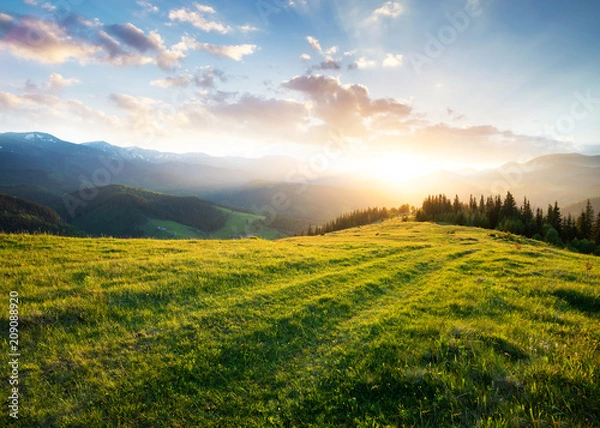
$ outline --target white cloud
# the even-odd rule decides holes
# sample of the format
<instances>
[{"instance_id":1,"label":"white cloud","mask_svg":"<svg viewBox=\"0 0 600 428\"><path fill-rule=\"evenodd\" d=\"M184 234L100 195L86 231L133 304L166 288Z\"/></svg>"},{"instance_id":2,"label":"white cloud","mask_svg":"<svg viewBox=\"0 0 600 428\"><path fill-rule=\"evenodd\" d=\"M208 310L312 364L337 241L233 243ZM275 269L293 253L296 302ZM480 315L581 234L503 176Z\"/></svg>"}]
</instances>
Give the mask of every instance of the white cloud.
<instances>
[{"instance_id":1,"label":"white cloud","mask_svg":"<svg viewBox=\"0 0 600 428\"><path fill-rule=\"evenodd\" d=\"M396 18L403 13L403 8L400 3L391 1L387 1L380 7L373 11L369 18L366 21L367 24L372 24L377 22L381 18Z\"/></svg>"},{"instance_id":2,"label":"white cloud","mask_svg":"<svg viewBox=\"0 0 600 428\"><path fill-rule=\"evenodd\" d=\"M364 57L362 57L355 61L354 65L359 69L363 69L372 68L377 66L377 64L374 60L370 60Z\"/></svg>"},{"instance_id":3,"label":"white cloud","mask_svg":"<svg viewBox=\"0 0 600 428\"><path fill-rule=\"evenodd\" d=\"M215 87L216 80L220 80L221 82L225 82L229 79L223 71L209 66L199 68L194 75L188 74L164 78L151 81L149 85L163 88L176 87L180 87L184 88L193 84L198 87L206 89L214 89Z\"/></svg>"},{"instance_id":4,"label":"white cloud","mask_svg":"<svg viewBox=\"0 0 600 428\"><path fill-rule=\"evenodd\" d=\"M395 18L399 16L403 11L403 7L397 2L388 1L379 8L374 11L372 17L379 17L381 16Z\"/></svg>"},{"instance_id":5,"label":"white cloud","mask_svg":"<svg viewBox=\"0 0 600 428\"><path fill-rule=\"evenodd\" d=\"M315 38L311 36L307 36L306 39L307 41L311 46L312 47L320 53L322 53L322 48L318 40Z\"/></svg>"},{"instance_id":6,"label":"white cloud","mask_svg":"<svg viewBox=\"0 0 600 428\"><path fill-rule=\"evenodd\" d=\"M176 76L174 77L167 77L162 79L152 80L149 85L163 88L176 87L188 87L191 81L191 77L187 76Z\"/></svg>"},{"instance_id":7,"label":"white cloud","mask_svg":"<svg viewBox=\"0 0 600 428\"><path fill-rule=\"evenodd\" d=\"M145 12L152 13L157 13L159 12L159 8L148 1L143 0L139 0L135 3L141 7L143 8Z\"/></svg>"},{"instance_id":8,"label":"white cloud","mask_svg":"<svg viewBox=\"0 0 600 428\"><path fill-rule=\"evenodd\" d=\"M181 42L174 46L173 48L180 51L189 50L204 51L218 58L226 57L240 62L244 56L251 55L257 50L257 46L253 44L229 45L220 45L205 43L201 43L188 36L184 36Z\"/></svg>"},{"instance_id":9,"label":"white cloud","mask_svg":"<svg viewBox=\"0 0 600 428\"><path fill-rule=\"evenodd\" d=\"M43 3L41 7L45 10L49 12L53 12L56 10L56 6L50 3L46 3L48 2L44 3Z\"/></svg>"},{"instance_id":10,"label":"white cloud","mask_svg":"<svg viewBox=\"0 0 600 428\"><path fill-rule=\"evenodd\" d=\"M311 60L311 56L307 54L303 54L298 57L304 61L309 61Z\"/></svg>"},{"instance_id":11,"label":"white cloud","mask_svg":"<svg viewBox=\"0 0 600 428\"><path fill-rule=\"evenodd\" d=\"M307 36L306 39L310 46L322 55L332 55L338 52L338 46L333 46L330 48L326 50L323 49L318 39L315 38L311 36Z\"/></svg>"},{"instance_id":12,"label":"white cloud","mask_svg":"<svg viewBox=\"0 0 600 428\"><path fill-rule=\"evenodd\" d=\"M403 63L403 55L399 54L394 54L388 53L382 64L385 67L391 67L389 68L397 67L401 66Z\"/></svg>"},{"instance_id":13,"label":"white cloud","mask_svg":"<svg viewBox=\"0 0 600 428\"><path fill-rule=\"evenodd\" d=\"M410 106L390 98L371 99L367 87L357 84L343 85L338 78L320 75L312 75L308 76L297 76L282 84L283 88L303 93L309 100L313 106L311 111L315 117L323 121L331 128L350 132L358 136L367 134L368 127L367 121L375 117L384 116L394 117L398 119L408 117L412 110Z\"/></svg>"},{"instance_id":14,"label":"white cloud","mask_svg":"<svg viewBox=\"0 0 600 428\"><path fill-rule=\"evenodd\" d=\"M205 17L206 14L213 15L217 12L212 7L198 4L196 2L195 6L197 11L193 11L185 8L179 9L174 9L169 11L169 20L174 21L187 22L191 24L195 27L207 32L214 31L223 34L229 33L232 29L229 25L225 25L218 21L210 20Z\"/></svg>"},{"instance_id":15,"label":"white cloud","mask_svg":"<svg viewBox=\"0 0 600 428\"><path fill-rule=\"evenodd\" d=\"M250 24L245 24L243 25L238 27L240 31L245 32L252 32L260 30L256 27Z\"/></svg>"},{"instance_id":16,"label":"white cloud","mask_svg":"<svg viewBox=\"0 0 600 428\"><path fill-rule=\"evenodd\" d=\"M0 26L12 33L10 38L0 38L0 50L6 50L16 57L48 64L60 64L75 60L82 64L93 62L110 64L116 66L138 66L152 63L165 70L172 70L185 56L181 50L167 49L161 36L155 30L147 34L142 30L131 23L107 25L102 25L97 19L93 22L77 16L67 24L61 25L31 17L15 17L0 12Z\"/></svg>"},{"instance_id":17,"label":"white cloud","mask_svg":"<svg viewBox=\"0 0 600 428\"><path fill-rule=\"evenodd\" d=\"M73 39L67 31L53 22L48 22L29 17L24 17L18 20L7 14L0 14L0 25L11 30L12 37L0 38L0 49L8 50L12 55L22 58L48 64L58 64L67 62L71 59L77 59L81 64L92 60L100 48L87 41Z\"/></svg>"},{"instance_id":18,"label":"white cloud","mask_svg":"<svg viewBox=\"0 0 600 428\"><path fill-rule=\"evenodd\" d=\"M0 91L0 106L6 109L10 110L17 109L23 105L23 101L20 97L15 95L11 93L3 92Z\"/></svg>"},{"instance_id":19,"label":"white cloud","mask_svg":"<svg viewBox=\"0 0 600 428\"><path fill-rule=\"evenodd\" d=\"M53 91L57 91L61 90L66 86L74 85L81 82L75 78L66 78L61 75L57 73L50 73L48 85L49 89Z\"/></svg>"}]
</instances>

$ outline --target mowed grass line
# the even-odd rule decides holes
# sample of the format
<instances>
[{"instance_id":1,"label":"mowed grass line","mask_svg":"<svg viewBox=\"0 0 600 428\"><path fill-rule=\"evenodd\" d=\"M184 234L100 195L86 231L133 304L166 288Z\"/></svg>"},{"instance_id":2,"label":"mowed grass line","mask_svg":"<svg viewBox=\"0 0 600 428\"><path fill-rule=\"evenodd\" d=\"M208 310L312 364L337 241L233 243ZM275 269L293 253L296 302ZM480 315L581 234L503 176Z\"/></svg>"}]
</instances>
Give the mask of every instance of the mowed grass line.
<instances>
[{"instance_id":1,"label":"mowed grass line","mask_svg":"<svg viewBox=\"0 0 600 428\"><path fill-rule=\"evenodd\" d=\"M31 426L432 426L591 426L599 423L597 405L600 397L596 368L599 362L599 267L596 259L560 251L534 242L514 243L511 236L490 236L489 231L448 226L391 221L319 237L293 238L281 241L174 241L90 239L0 235L2 290L17 289L23 301L22 312L23 390L22 423Z\"/></svg>"}]
</instances>

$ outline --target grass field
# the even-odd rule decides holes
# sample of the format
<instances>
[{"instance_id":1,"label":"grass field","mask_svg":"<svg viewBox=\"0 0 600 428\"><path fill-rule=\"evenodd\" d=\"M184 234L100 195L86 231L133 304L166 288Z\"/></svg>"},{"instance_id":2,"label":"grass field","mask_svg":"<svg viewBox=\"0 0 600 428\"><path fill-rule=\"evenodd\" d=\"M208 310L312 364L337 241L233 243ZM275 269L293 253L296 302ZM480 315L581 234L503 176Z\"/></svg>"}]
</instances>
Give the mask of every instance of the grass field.
<instances>
[{"instance_id":1,"label":"grass field","mask_svg":"<svg viewBox=\"0 0 600 428\"><path fill-rule=\"evenodd\" d=\"M257 236L266 239L276 239L284 237L282 233L264 224L265 220L265 216L247 213L233 211L228 209L219 207L219 209L227 214L227 220L224 226L217 231L209 235L211 239L228 239L250 235Z\"/></svg>"},{"instance_id":2,"label":"grass field","mask_svg":"<svg viewBox=\"0 0 600 428\"><path fill-rule=\"evenodd\" d=\"M144 236L157 239L202 239L207 237L208 233L190 227L176 222L165 220L151 219L139 228L143 231Z\"/></svg>"},{"instance_id":3,"label":"grass field","mask_svg":"<svg viewBox=\"0 0 600 428\"><path fill-rule=\"evenodd\" d=\"M255 239L229 241L89 239L0 234L0 279L4 302L0 323L8 325L8 292L17 290L20 298L20 426L318 427L455 426L512 426L577 427L600 426L600 259L559 250L534 241L520 240L493 231L392 220L380 224L319 236L270 241ZM8 332L4 330L1 348L8 354ZM8 385L3 381L2 393L9 396Z\"/></svg>"}]
</instances>

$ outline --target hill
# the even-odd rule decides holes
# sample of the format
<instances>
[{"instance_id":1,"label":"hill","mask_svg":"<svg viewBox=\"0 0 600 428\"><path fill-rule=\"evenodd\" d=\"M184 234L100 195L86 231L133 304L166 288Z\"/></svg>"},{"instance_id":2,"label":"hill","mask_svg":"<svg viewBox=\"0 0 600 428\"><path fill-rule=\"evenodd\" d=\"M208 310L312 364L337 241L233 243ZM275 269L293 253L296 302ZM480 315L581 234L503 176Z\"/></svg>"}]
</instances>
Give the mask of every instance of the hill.
<instances>
[{"instance_id":1,"label":"hill","mask_svg":"<svg viewBox=\"0 0 600 428\"><path fill-rule=\"evenodd\" d=\"M570 214L575 218L580 215L581 212L585 210L588 198L584 200L581 200L561 207L561 211L565 216ZM598 213L600 212L600 197L589 198L589 199L595 212Z\"/></svg>"},{"instance_id":2,"label":"hill","mask_svg":"<svg viewBox=\"0 0 600 428\"><path fill-rule=\"evenodd\" d=\"M207 233L219 230L224 226L227 218L226 214L212 204L197 197L181 197L163 194L142 189L119 185L109 185L109 186L94 188L94 194L82 200L80 192L70 195L73 199L66 197L54 207L65 218L69 218L70 223L87 233L94 236L105 235L119 237L132 237L153 236L154 230L147 230L146 224L150 222L153 228L161 232L164 227L151 220L164 220L190 227L190 231L200 232L194 237L202 237L202 232Z\"/></svg>"},{"instance_id":3,"label":"hill","mask_svg":"<svg viewBox=\"0 0 600 428\"><path fill-rule=\"evenodd\" d=\"M266 217L224 208L194 196L177 196L121 185L111 185L92 189L94 193L82 199L82 193L78 192L64 196L53 205L62 216L82 231L92 236L172 238L219 238L224 239L242 237L251 234L270 239L280 238L286 236L264 224Z\"/></svg>"},{"instance_id":4,"label":"hill","mask_svg":"<svg viewBox=\"0 0 600 428\"><path fill-rule=\"evenodd\" d=\"M4 194L0 194L0 232L11 233L20 233L24 232L33 233L45 233L66 235L69 234L78 234L75 229L67 225L55 211L48 207L30 201Z\"/></svg>"},{"instance_id":5,"label":"hill","mask_svg":"<svg viewBox=\"0 0 600 428\"><path fill-rule=\"evenodd\" d=\"M518 244L499 233L472 228L394 221L313 237L300 237L271 242L257 239L229 241L170 241L69 238L46 236L0 235L0 285L3 295L15 290L21 298L19 331L21 416L22 426L317 426L322 427L431 426L599 426L600 385L598 379L600 332L600 266L596 258L564 251L524 239ZM0 323L8 324L8 310L0 315ZM1 393L10 396L5 382Z\"/></svg>"}]
</instances>

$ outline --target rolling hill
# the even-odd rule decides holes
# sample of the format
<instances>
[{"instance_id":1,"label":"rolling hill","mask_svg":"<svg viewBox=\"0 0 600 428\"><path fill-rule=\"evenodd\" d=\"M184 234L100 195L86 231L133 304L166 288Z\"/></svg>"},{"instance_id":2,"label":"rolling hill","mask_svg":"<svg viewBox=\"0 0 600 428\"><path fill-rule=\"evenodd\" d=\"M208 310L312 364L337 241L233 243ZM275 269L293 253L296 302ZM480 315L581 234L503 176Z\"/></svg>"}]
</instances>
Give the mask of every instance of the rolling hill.
<instances>
[{"instance_id":1,"label":"rolling hill","mask_svg":"<svg viewBox=\"0 0 600 428\"><path fill-rule=\"evenodd\" d=\"M263 216L233 210L217 205L194 196L175 196L122 185L110 185L93 189L93 193L87 197L79 191L65 196L53 205L57 212L80 230L91 236L174 238L218 238L225 239L256 235L271 239L280 238L285 236L267 225Z\"/></svg>"},{"instance_id":2,"label":"rolling hill","mask_svg":"<svg viewBox=\"0 0 600 428\"><path fill-rule=\"evenodd\" d=\"M24 426L245 426L249 427L520 426L599 426L600 385L596 376L600 361L600 266L597 259L556 249L541 243L479 229L390 220L383 223L315 237L300 237L281 240L181 241L95 239L0 234L0 288L5 297L12 289L22 298L19 315L20 388L22 407L20 423ZM8 310L0 314L0 323L8 325ZM5 382L1 393L10 396Z\"/></svg>"},{"instance_id":3,"label":"rolling hill","mask_svg":"<svg viewBox=\"0 0 600 428\"><path fill-rule=\"evenodd\" d=\"M78 235L79 233L76 229L66 224L60 216L52 209L43 205L30 201L4 194L0 194L0 232L9 233L46 233L64 235Z\"/></svg>"}]
</instances>

